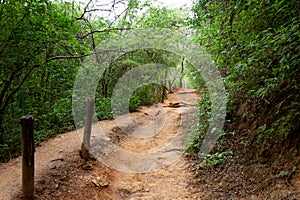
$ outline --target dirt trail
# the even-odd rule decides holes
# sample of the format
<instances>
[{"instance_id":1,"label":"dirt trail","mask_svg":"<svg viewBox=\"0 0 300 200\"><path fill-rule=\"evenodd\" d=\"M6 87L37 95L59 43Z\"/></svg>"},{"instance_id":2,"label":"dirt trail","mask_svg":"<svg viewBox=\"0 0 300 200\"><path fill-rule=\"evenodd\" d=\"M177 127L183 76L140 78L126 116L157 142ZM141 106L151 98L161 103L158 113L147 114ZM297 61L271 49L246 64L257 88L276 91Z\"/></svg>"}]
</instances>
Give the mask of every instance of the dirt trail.
<instances>
[{"instance_id":1,"label":"dirt trail","mask_svg":"<svg viewBox=\"0 0 300 200\"><path fill-rule=\"evenodd\" d=\"M173 146L165 150L159 156L152 159L144 159L130 162L127 157L123 158L123 151L114 151L117 153L109 154L112 161L108 165L118 168L125 169L130 172L134 169L146 167L156 167L158 170L147 173L131 173L119 171L110 167L105 166L99 162L95 161L83 162L78 155L80 148L80 141L77 131L67 133L43 143L36 150L36 190L35 194L37 199L130 199L199 199L199 194L197 189L193 185L193 174L190 170L190 162L181 156L170 165L164 165L165 163L156 163L156 160L167 160L174 155L177 156L180 151ZM175 138L186 133L178 131L183 126L190 120L182 121L182 116L190 114L190 109L193 108L198 96L194 90L182 89L177 91L173 94L169 94L168 100L164 104L160 104L159 107L144 107L138 112L130 114L136 124L143 127L139 129L135 127L128 126L132 133L142 133L146 137L138 138L127 133L119 127L130 124L126 119L121 119L121 125L112 120L101 121L100 125L104 133L100 136L106 138L105 141L111 143L128 152L141 153L151 153L163 148ZM11 162L0 165L0 200L15 199L20 199L21 179L21 157L9 161ZM105 157L96 147L103 148L102 139L99 144L99 133L94 123L92 137L92 146L96 146L92 150L95 156L99 158ZM180 108L170 107L166 106L175 102L179 102ZM121 165L117 159L123 160L124 166Z\"/></svg>"},{"instance_id":2,"label":"dirt trail","mask_svg":"<svg viewBox=\"0 0 300 200\"><path fill-rule=\"evenodd\" d=\"M80 146L80 141L79 137L76 132L71 132L60 135L55 138L51 139L46 142L41 143L41 146L36 148L35 159L35 179L39 180L44 172L49 168L49 164L53 160L64 157L65 156L75 151L73 150L79 150ZM20 191L21 187L21 171L22 159L23 158L19 157L14 159L7 163L2 163L0 166L0 200L6 200L11 199Z\"/></svg>"}]
</instances>

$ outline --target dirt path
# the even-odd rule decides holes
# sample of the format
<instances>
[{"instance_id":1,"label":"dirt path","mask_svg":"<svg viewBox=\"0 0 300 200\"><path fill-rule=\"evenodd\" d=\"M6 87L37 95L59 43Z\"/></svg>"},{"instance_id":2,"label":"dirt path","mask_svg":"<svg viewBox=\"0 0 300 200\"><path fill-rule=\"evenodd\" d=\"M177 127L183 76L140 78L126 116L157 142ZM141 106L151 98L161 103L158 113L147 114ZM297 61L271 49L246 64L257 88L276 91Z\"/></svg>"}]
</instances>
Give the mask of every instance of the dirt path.
<instances>
[{"instance_id":1,"label":"dirt path","mask_svg":"<svg viewBox=\"0 0 300 200\"><path fill-rule=\"evenodd\" d=\"M55 159L62 158L65 156L75 151L73 150L79 150L80 144L79 137L76 132L71 132L61 135L60 135L55 138L51 139L46 142L41 143L41 147L37 147L35 155L35 179L38 180L41 178L42 174L46 172L49 167L49 163ZM8 163L2 163L0 166L0 200L6 200L11 199L20 191L21 187L21 169L22 159L23 158L19 157L12 160Z\"/></svg>"},{"instance_id":2,"label":"dirt path","mask_svg":"<svg viewBox=\"0 0 300 200\"><path fill-rule=\"evenodd\" d=\"M80 141L77 131L64 134L41 144L36 150L36 199L141 199L199 199L199 193L193 185L193 174L189 169L191 163L181 156L182 138L186 133L182 128L191 121L191 113L198 97L194 90L177 90L174 94L170 94L167 101L157 107L143 107L139 112L131 113L131 117L137 126L131 126L132 122L126 121L127 118L120 119L118 124L112 120L101 121L100 126L103 132L99 134L98 125L94 123L92 135L92 151L93 155L110 167L104 165L96 161L83 162L79 157ZM0 200L15 199L21 198L20 192L21 186L21 158L17 158L0 166ZM167 107L168 103L180 102L180 108ZM144 153L142 157L132 157L132 152L135 156ZM143 137L134 137L141 133ZM173 145L168 145L173 141L177 141Z\"/></svg>"}]
</instances>

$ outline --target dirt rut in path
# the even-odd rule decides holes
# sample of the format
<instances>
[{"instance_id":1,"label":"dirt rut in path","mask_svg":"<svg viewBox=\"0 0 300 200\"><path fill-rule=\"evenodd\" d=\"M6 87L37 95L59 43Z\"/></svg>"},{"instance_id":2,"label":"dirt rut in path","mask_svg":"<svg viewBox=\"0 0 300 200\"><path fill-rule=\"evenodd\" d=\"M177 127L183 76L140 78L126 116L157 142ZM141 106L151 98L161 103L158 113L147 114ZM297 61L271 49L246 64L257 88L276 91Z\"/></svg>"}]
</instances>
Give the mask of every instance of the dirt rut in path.
<instances>
[{"instance_id":1,"label":"dirt rut in path","mask_svg":"<svg viewBox=\"0 0 300 200\"><path fill-rule=\"evenodd\" d=\"M199 199L198 191L193 186L193 173L189 171L190 166L190 162L182 157L178 157L171 165L161 166L155 171L147 173L128 173L116 170L105 166L97 161L90 161L86 163L81 160L78 154L80 146L80 141L76 131L60 135L55 138L43 143L37 148L36 155L36 174L35 195L37 199L151 199ZM155 152L170 143L178 134L180 127L186 125L182 120L182 114L194 106L197 98L196 91L185 89L181 90L169 95L168 99L159 109L155 107L143 107L139 112L131 113L134 122L138 125L144 125L146 129L139 129L148 137L142 138L137 138L125 132L112 120L101 121L100 124L104 132L104 137L110 142L122 149L128 152L140 153ZM21 158L17 158L0 166L0 173L1 177L0 186L0 199L21 199ZM92 143L97 144L97 134L93 125ZM137 166L148 166L153 164L151 160L145 160ZM175 102L179 102L180 107L176 108L168 107L169 103ZM178 149L168 149L174 152L182 154ZM174 154L166 154L160 158L167 159L166 156ZM159 117L166 115L165 121ZM125 159L120 157L116 157L112 159ZM120 120L123 124L128 122ZM154 131L149 131L149 126ZM112 156L117 156L117 154L112 154ZM130 159L126 161L130 164ZM152 165L156 167L159 165Z\"/></svg>"},{"instance_id":2,"label":"dirt rut in path","mask_svg":"<svg viewBox=\"0 0 300 200\"><path fill-rule=\"evenodd\" d=\"M130 152L141 153L146 153L147 158L142 158L141 163L132 164L133 161L129 164L123 167L117 166L118 160L113 163L114 167L120 169L129 170L136 169L139 171L136 167L142 167L144 170L151 166L160 166L152 172L146 173L128 173L111 169L109 178L111 194L110 199L130 199L134 200L141 199L147 199L151 200L162 199L198 199L199 195L197 191L193 186L193 173L189 171L190 166L190 162L181 156L181 151L183 146L173 146L166 150L161 151L160 157L165 161L160 163L164 166L156 165L151 162L160 162L155 158L151 158L152 154L147 153L156 152L163 148L177 138L181 131L186 136L188 130L180 130L186 123L190 123L183 120L184 115L192 114L197 108L195 105L198 97L194 90L185 90L183 91L177 91L176 94L171 94L165 104L155 107L144 107L138 112L132 114L133 121L137 124L145 126L154 131L155 133L152 137L140 138L128 135L118 128L114 128L111 130L106 130L106 136L123 150ZM174 158L172 156L178 156L171 165L164 165L166 160ZM179 108L168 107L167 104L179 102ZM111 154L110 159L114 160L113 156L116 156L116 159L121 159L118 154ZM188 116L185 120L193 121ZM147 133L143 132L143 135L149 135L146 129ZM132 158L128 156L128 161ZM182 140L183 144L186 141Z\"/></svg>"}]
</instances>

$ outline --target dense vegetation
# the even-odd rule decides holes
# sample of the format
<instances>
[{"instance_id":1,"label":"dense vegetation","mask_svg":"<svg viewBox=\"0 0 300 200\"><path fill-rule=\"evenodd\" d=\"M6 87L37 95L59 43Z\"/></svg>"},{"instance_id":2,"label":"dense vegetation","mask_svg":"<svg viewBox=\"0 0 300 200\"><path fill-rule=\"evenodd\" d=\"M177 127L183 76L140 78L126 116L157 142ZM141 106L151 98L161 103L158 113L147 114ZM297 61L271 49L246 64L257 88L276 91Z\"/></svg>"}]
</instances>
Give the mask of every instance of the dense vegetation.
<instances>
[{"instance_id":1,"label":"dense vegetation","mask_svg":"<svg viewBox=\"0 0 300 200\"><path fill-rule=\"evenodd\" d=\"M72 109L72 96L75 79L79 69L85 68L84 61L86 57L94 55L95 48L99 45L120 32L128 29L152 27L161 28L171 27L178 28L185 21L180 10L170 10L166 8L158 8L152 7L147 3L142 3L138 1L113 1L105 5L96 6L91 0L83 4L72 2L40 0L1 0L0 5L0 23L1 27L0 38L0 161L6 161L19 154L21 143L21 133L19 119L22 115L31 114L35 119L35 139L37 143L55 135L74 128ZM119 58L108 67L100 78L96 94L96 115L99 120L112 118L111 103L111 97L113 89L119 78L129 70L136 66L148 63L160 63L175 68L182 59L171 53L153 49L145 49L129 53ZM162 99L162 87L151 84L142 86L136 90L131 98L129 107L131 111L136 110L141 105L149 105ZM124 7L122 11L115 9L119 6ZM137 15L138 11L144 14Z\"/></svg>"},{"instance_id":2,"label":"dense vegetation","mask_svg":"<svg viewBox=\"0 0 300 200\"><path fill-rule=\"evenodd\" d=\"M259 119L254 128L257 134L252 142L259 142L264 148L268 148L274 144L280 138L288 138L293 135L298 139L300 110L299 81L300 39L299 3L297 0L285 1L271 1L267 0L259 1L212 1L200 0L194 7L194 16L190 23L198 30L197 39L200 44L204 46L208 49L215 60L225 79L226 88L229 94L229 101L227 119L236 122L246 121L250 122ZM209 105L206 113L209 115ZM198 145L196 140L194 145ZM205 130L205 126L201 129Z\"/></svg>"},{"instance_id":3,"label":"dense vegetation","mask_svg":"<svg viewBox=\"0 0 300 200\"><path fill-rule=\"evenodd\" d=\"M94 8L92 1L84 5L69 2L38 0L0 0L0 86L0 161L6 161L20 152L20 131L19 118L30 112L35 118L35 133L36 143L63 132L74 129L72 110L72 97L74 82L79 69L84 69L84 58L95 54L95 47L114 37L119 33L128 29L147 28L192 29L195 42L208 50L224 78L225 87L228 94L228 103L225 129L218 145L211 155L207 155L204 160L210 166L217 166L232 158L235 151L230 142L242 149L250 149L245 156L248 160L261 156L267 158L263 162L272 162L278 154L271 155L272 149L281 147L297 149L289 157L300 157L299 121L300 113L299 69L300 51L300 13L299 0L268 0L236 1L199 0L194 5L192 15L184 10L160 8L134 0L129 1L121 0L126 6L121 13L107 17L92 14L93 12L114 13L116 6L113 1L109 8ZM210 97L202 79L192 66L177 55L158 49L140 49L121 56L108 66L100 78L96 94L96 115L99 120L112 118L111 103L111 96L115 85L126 72L137 66L149 63L159 63L175 69L183 76L190 80L193 87L201 90L199 126L195 128L193 137L188 141L189 146L187 150L197 156L208 126L211 108ZM150 83L136 90L130 100L130 111L136 110L140 105L152 104L162 98L163 88ZM175 85L182 84L178 81L161 83L170 89ZM182 64L187 70L181 71ZM297 166L298 158L292 165Z\"/></svg>"},{"instance_id":4,"label":"dense vegetation","mask_svg":"<svg viewBox=\"0 0 300 200\"><path fill-rule=\"evenodd\" d=\"M74 35L78 30L78 26L72 22L71 16L60 14L67 9L68 4L54 4L41 1L1 1L0 8L0 21L1 27L0 46L0 74L0 105L1 109L0 114L0 161L6 160L20 151L20 134L19 117L28 113L32 114L36 119L36 134L37 142L55 134L72 128L72 118L70 108L71 104L70 97L72 93L72 88L74 76L77 70L76 62L58 62L56 61L48 62L48 59L60 53L65 53L70 45L75 45L69 51L74 51L78 43Z\"/></svg>"},{"instance_id":5,"label":"dense vegetation","mask_svg":"<svg viewBox=\"0 0 300 200\"><path fill-rule=\"evenodd\" d=\"M288 194L277 188L279 180L282 185L289 184L293 186L292 179L299 168L300 160L300 137L299 133L300 127L299 119L300 113L300 87L299 83L300 37L300 5L298 0L262 0L240 1L198 0L193 9L194 16L190 21L192 27L197 30L196 38L199 43L207 48L215 61L225 80L225 86L228 93L228 101L226 121L223 133L213 151L201 159L200 163L197 168L197 173L209 178L203 182L220 182L219 186L211 186L216 191L222 191L218 194L211 194L210 199L218 199L222 197L230 198L244 196L265 191L266 199L291 199L297 192ZM190 139L188 151L196 155L202 155L197 154L205 136L207 128L207 123L199 123L194 137ZM200 91L202 98L200 104L201 114L200 112L201 121L207 122L211 114L211 107L209 95L206 91ZM271 190L278 191L277 195L271 195Z\"/></svg>"}]
</instances>

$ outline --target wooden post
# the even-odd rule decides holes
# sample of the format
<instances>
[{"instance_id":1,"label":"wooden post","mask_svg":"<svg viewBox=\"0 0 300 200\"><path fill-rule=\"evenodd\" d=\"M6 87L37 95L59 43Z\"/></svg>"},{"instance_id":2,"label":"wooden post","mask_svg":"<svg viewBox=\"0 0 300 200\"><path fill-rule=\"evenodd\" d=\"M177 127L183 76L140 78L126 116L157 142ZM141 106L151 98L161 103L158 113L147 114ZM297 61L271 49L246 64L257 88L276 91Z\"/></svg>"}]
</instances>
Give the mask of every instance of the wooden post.
<instances>
[{"instance_id":1,"label":"wooden post","mask_svg":"<svg viewBox=\"0 0 300 200\"><path fill-rule=\"evenodd\" d=\"M20 122L22 127L22 188L24 197L22 198L25 200L33 200L34 188L34 155L35 151L34 142L34 133L33 129L34 125L34 120L32 116L31 115L27 115L20 118Z\"/></svg>"},{"instance_id":2,"label":"wooden post","mask_svg":"<svg viewBox=\"0 0 300 200\"><path fill-rule=\"evenodd\" d=\"M82 147L82 156L84 160L88 160L89 158L89 150L88 150L90 146L90 139L91 135L92 125L94 110L94 106L95 100L93 99L89 99L88 102L86 116L84 131Z\"/></svg>"}]
</instances>

